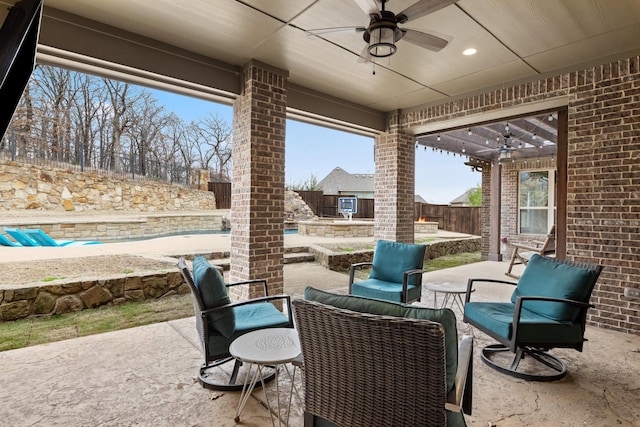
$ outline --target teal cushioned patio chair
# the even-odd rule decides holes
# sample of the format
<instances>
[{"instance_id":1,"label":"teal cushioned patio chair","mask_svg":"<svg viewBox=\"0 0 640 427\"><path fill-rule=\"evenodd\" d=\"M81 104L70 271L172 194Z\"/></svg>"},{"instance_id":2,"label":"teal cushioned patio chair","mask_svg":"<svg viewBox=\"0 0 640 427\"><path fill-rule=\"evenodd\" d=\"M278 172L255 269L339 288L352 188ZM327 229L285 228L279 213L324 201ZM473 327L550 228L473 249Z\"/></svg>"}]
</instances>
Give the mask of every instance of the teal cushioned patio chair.
<instances>
[{"instance_id":1,"label":"teal cushioned patio chair","mask_svg":"<svg viewBox=\"0 0 640 427\"><path fill-rule=\"evenodd\" d=\"M408 303L420 300L422 288L422 275L426 246L421 244L412 244L395 242L383 240L379 240L376 245L372 262L355 263L350 266L349 289L349 294L354 295L396 302ZM355 281L355 270L371 266L370 274L366 280Z\"/></svg>"},{"instance_id":2,"label":"teal cushioned patio chair","mask_svg":"<svg viewBox=\"0 0 640 427\"><path fill-rule=\"evenodd\" d=\"M594 307L589 302L592 291L602 270L602 266L556 259L534 254L530 258L518 283L489 279L469 279L463 320L499 342L485 347L482 351L482 360L491 367L505 374L530 381L555 381L565 377L568 371L563 361L548 352L554 348L567 348L582 351L583 347L587 309ZM509 302L470 302L471 289L482 290L476 285L483 282L500 283L516 286ZM498 355L503 352L511 352L515 355L509 366ZM520 364L527 354L534 363L524 368Z\"/></svg>"},{"instance_id":3,"label":"teal cushioned patio chair","mask_svg":"<svg viewBox=\"0 0 640 427\"><path fill-rule=\"evenodd\" d=\"M364 426L437 426L458 427L465 425L464 414L472 415L472 360L473 338L465 335L458 343L455 314L449 308L435 309L360 297L336 294L307 287L304 293L305 300L295 300L293 304L304 362L305 404L305 427Z\"/></svg>"},{"instance_id":4,"label":"teal cushioned patio chair","mask_svg":"<svg viewBox=\"0 0 640 427\"><path fill-rule=\"evenodd\" d=\"M253 330L281 327L293 328L293 319L291 311L290 299L289 295L280 295L268 296L267 280L254 280L225 284L222 276L216 267L212 266L204 257L198 256L193 261L193 277L191 274L184 259L180 258L178 265L180 271L192 294L195 313L196 325L205 360L198 372L198 378L203 387L218 390L241 390L245 381L238 376L242 362L232 358L229 352L229 346L234 339ZM264 297L232 303L227 295L227 288L242 285L262 285ZM282 302L287 314L282 313L273 303ZM275 376L275 371L265 378L265 382L272 380ZM226 368L234 361L232 370Z\"/></svg>"}]
</instances>

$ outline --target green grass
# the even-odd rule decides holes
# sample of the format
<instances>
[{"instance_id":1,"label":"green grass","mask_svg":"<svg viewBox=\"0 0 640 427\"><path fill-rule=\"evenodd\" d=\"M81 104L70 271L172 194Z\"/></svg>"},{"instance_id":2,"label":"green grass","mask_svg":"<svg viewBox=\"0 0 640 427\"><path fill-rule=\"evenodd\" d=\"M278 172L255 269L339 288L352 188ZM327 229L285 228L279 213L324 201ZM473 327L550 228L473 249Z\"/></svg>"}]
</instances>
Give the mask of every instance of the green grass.
<instances>
[{"instance_id":1,"label":"green grass","mask_svg":"<svg viewBox=\"0 0 640 427\"><path fill-rule=\"evenodd\" d=\"M134 302L121 305L103 307L96 309L67 314L5 322L0 322L0 351L13 349L118 330L192 316L193 310L191 296L187 294L142 302ZM425 261L424 268L426 272L458 266L481 261L480 252L471 252L444 256L431 260ZM367 278L368 270L361 270L356 272L358 278Z\"/></svg>"},{"instance_id":2,"label":"green grass","mask_svg":"<svg viewBox=\"0 0 640 427\"><path fill-rule=\"evenodd\" d=\"M193 310L191 295L180 295L142 302L134 302L116 306L110 306L73 313L37 318L32 318L0 323L0 351L30 346L50 342L96 334L139 326L192 316Z\"/></svg>"},{"instance_id":3,"label":"green grass","mask_svg":"<svg viewBox=\"0 0 640 427\"><path fill-rule=\"evenodd\" d=\"M481 261L481 256L480 252L468 252L464 253L446 255L433 259L425 261L423 269L426 272L434 271L464 265Z\"/></svg>"}]
</instances>

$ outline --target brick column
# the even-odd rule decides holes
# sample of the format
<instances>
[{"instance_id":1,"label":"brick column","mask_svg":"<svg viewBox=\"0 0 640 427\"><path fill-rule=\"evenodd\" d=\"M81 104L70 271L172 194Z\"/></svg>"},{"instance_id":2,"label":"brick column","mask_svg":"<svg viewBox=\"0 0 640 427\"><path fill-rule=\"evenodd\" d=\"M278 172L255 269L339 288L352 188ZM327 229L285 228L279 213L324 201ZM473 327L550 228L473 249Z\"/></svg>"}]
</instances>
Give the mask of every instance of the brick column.
<instances>
[{"instance_id":1,"label":"brick column","mask_svg":"<svg viewBox=\"0 0 640 427\"><path fill-rule=\"evenodd\" d=\"M400 131L397 124L398 114L391 116L390 123L390 131L375 138L375 165L376 169L374 182L375 188L374 235L375 239L382 239L410 243L414 243L415 167L415 139L412 135Z\"/></svg>"},{"instance_id":2,"label":"brick column","mask_svg":"<svg viewBox=\"0 0 640 427\"><path fill-rule=\"evenodd\" d=\"M241 94L234 103L232 170L230 281L258 279L268 279L269 294L283 293L284 237L285 136L286 122L286 87L288 72L252 60L243 69L243 86ZM233 297L252 297L259 294L258 289L244 290L234 293Z\"/></svg>"}]
</instances>

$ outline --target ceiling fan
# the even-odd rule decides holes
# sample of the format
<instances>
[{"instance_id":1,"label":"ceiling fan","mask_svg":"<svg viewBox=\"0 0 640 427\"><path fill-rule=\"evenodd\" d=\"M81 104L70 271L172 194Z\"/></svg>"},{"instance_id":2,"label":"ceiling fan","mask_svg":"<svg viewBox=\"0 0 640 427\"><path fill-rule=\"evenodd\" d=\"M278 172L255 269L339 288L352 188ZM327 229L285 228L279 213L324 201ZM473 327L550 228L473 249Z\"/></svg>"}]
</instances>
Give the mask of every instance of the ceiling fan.
<instances>
[{"instance_id":1,"label":"ceiling fan","mask_svg":"<svg viewBox=\"0 0 640 427\"><path fill-rule=\"evenodd\" d=\"M497 159L501 162L507 160L513 160L513 154L516 150L516 147L509 145L509 140L515 136L513 133L509 132L509 127L508 123L505 127L505 132L506 133L502 134L503 139L503 143L495 148L486 149L477 151L479 153L493 151L497 153ZM521 147L521 142L518 146Z\"/></svg>"},{"instance_id":2,"label":"ceiling fan","mask_svg":"<svg viewBox=\"0 0 640 427\"><path fill-rule=\"evenodd\" d=\"M385 9L388 0L354 0L359 7L370 17L369 27L347 27L358 32L363 32L363 38L366 43L362 56L368 59L389 57L397 51L396 43L402 40L433 51L439 51L447 45L448 41L434 35L415 30L399 27L398 24L405 24L410 21L417 19L457 2L459 0L420 0L397 14ZM330 28L314 30L310 30L310 33L315 34L344 30L344 28Z\"/></svg>"}]
</instances>

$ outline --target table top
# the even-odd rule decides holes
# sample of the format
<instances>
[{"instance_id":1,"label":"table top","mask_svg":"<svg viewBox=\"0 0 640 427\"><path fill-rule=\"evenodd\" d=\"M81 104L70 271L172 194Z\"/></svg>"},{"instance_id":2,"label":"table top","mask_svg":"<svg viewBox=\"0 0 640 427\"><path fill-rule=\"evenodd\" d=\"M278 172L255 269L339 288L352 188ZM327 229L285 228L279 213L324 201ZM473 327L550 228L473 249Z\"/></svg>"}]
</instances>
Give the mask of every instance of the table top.
<instances>
[{"instance_id":1,"label":"table top","mask_svg":"<svg viewBox=\"0 0 640 427\"><path fill-rule=\"evenodd\" d=\"M296 330L292 328L269 328L253 331L245 334L239 337L231 343L229 350L230 354L235 358L244 362L260 364L281 364L290 362L300 355L300 345L298 335Z\"/></svg>"},{"instance_id":2,"label":"table top","mask_svg":"<svg viewBox=\"0 0 640 427\"><path fill-rule=\"evenodd\" d=\"M467 284L456 283L446 282L431 282L425 284L425 288L429 290L434 292L453 293L466 293L467 288ZM472 288L472 293L474 290Z\"/></svg>"}]
</instances>

